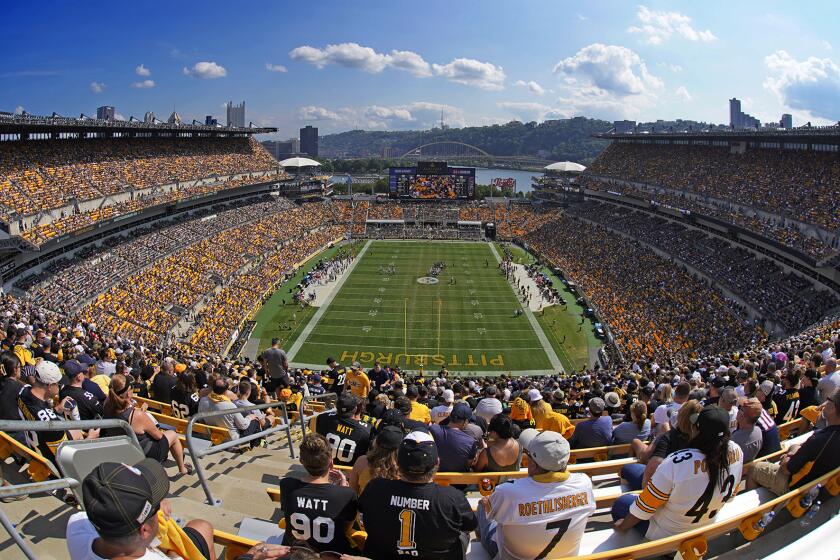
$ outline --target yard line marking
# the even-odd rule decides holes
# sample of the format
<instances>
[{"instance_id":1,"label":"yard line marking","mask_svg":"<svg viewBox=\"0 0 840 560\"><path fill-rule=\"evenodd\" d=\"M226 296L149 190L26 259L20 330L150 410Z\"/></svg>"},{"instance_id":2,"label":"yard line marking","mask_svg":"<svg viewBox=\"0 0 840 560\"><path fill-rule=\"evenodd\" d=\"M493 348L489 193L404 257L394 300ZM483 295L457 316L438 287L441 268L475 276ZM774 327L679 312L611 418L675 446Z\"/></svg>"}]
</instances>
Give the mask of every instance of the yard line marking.
<instances>
[{"instance_id":1,"label":"yard line marking","mask_svg":"<svg viewBox=\"0 0 840 560\"><path fill-rule=\"evenodd\" d=\"M345 282L350 276L358 263L360 262L370 246L372 242L368 240L362 249L339 280L335 287L330 293L325 300L312 317L287 353L289 362L291 362L306 340L312 332L321 318L329 307L335 297L340 291Z\"/></svg>"},{"instance_id":2,"label":"yard line marking","mask_svg":"<svg viewBox=\"0 0 840 560\"><path fill-rule=\"evenodd\" d=\"M527 305L520 303L520 307L524 310L525 315L531 325L554 369L560 372L565 371L558 357L538 322ZM488 242L490 249L499 264L502 260L498 253L494 244Z\"/></svg>"}]
</instances>

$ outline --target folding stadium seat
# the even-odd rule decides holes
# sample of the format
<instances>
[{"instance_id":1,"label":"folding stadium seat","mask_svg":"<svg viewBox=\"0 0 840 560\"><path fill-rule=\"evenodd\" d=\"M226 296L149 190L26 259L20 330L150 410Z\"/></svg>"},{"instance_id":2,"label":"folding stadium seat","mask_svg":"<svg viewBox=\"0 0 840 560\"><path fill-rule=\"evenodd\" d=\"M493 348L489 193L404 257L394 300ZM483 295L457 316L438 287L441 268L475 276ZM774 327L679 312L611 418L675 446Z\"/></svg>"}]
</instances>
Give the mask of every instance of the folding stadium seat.
<instances>
[{"instance_id":1,"label":"folding stadium seat","mask_svg":"<svg viewBox=\"0 0 840 560\"><path fill-rule=\"evenodd\" d=\"M98 465L104 462L116 462L133 465L145 458L143 451L127 436L120 436L100 438L91 440L69 440L60 444L56 452L56 463L64 477L70 478L81 481ZM77 486L73 491L76 495L78 502L82 504L81 487Z\"/></svg>"}]
</instances>

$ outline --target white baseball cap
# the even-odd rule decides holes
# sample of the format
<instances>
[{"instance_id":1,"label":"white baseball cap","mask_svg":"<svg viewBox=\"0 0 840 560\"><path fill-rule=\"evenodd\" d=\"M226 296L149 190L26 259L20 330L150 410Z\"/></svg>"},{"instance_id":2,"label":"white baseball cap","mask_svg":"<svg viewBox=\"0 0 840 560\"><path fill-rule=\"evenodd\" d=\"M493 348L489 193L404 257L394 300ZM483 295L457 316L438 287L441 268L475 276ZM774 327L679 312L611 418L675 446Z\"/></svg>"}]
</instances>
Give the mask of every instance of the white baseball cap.
<instances>
[{"instance_id":1,"label":"white baseball cap","mask_svg":"<svg viewBox=\"0 0 840 560\"><path fill-rule=\"evenodd\" d=\"M62 375L58 365L49 361L43 360L35 366L36 373L35 374L36 379L40 382L47 385L60 382L62 378Z\"/></svg>"},{"instance_id":2,"label":"white baseball cap","mask_svg":"<svg viewBox=\"0 0 840 560\"><path fill-rule=\"evenodd\" d=\"M443 391L442 396L443 401L447 403L453 403L454 401L454 393L451 389L447 389Z\"/></svg>"},{"instance_id":3,"label":"white baseball cap","mask_svg":"<svg viewBox=\"0 0 840 560\"><path fill-rule=\"evenodd\" d=\"M528 397L530 402L535 402L543 399L543 397L539 390L535 389L531 389L528 393Z\"/></svg>"}]
</instances>

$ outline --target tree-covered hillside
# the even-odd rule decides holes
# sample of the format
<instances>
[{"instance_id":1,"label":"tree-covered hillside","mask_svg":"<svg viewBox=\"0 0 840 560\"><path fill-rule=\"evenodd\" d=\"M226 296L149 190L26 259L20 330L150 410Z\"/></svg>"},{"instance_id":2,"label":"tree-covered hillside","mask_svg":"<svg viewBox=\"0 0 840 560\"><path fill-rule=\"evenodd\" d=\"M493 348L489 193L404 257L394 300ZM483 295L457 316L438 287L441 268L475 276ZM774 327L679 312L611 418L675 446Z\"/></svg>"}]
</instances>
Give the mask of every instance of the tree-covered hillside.
<instances>
[{"instance_id":1,"label":"tree-covered hillside","mask_svg":"<svg viewBox=\"0 0 840 560\"><path fill-rule=\"evenodd\" d=\"M361 157L382 155L385 148L391 148L391 157L397 157L414 148L427 143L439 141L456 141L476 146L493 155L504 156L527 155L553 160L570 160L587 164L602 151L608 142L592 138L593 134L609 130L613 125L607 121L578 117L571 119L547 121L540 124L515 121L502 125L443 129L437 128L426 131L367 131L357 130L323 136L319 140L319 152L322 157Z\"/></svg>"}]
</instances>

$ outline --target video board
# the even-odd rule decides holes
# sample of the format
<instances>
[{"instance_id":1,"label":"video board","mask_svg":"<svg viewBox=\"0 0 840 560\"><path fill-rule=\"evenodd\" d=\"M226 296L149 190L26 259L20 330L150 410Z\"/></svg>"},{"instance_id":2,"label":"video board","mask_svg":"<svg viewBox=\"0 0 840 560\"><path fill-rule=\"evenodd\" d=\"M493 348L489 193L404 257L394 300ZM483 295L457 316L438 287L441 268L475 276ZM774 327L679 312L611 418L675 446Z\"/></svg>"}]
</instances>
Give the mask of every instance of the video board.
<instances>
[{"instance_id":1,"label":"video board","mask_svg":"<svg viewBox=\"0 0 840 560\"><path fill-rule=\"evenodd\" d=\"M419 167L401 167L389 168L389 189L390 197L395 198L438 200L471 199L475 197L475 168L448 167L445 163L441 167L437 161L434 167L423 166L421 161ZM422 173L418 169L435 171L435 173Z\"/></svg>"}]
</instances>

